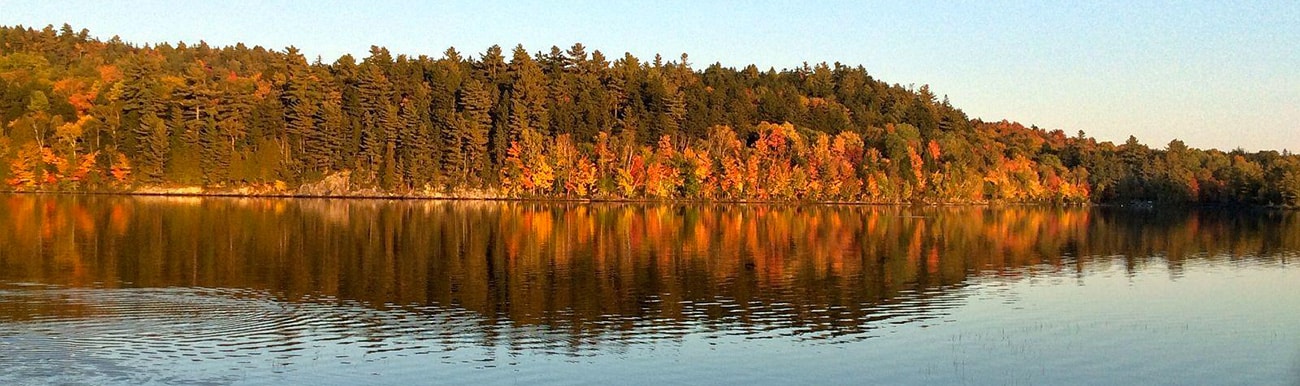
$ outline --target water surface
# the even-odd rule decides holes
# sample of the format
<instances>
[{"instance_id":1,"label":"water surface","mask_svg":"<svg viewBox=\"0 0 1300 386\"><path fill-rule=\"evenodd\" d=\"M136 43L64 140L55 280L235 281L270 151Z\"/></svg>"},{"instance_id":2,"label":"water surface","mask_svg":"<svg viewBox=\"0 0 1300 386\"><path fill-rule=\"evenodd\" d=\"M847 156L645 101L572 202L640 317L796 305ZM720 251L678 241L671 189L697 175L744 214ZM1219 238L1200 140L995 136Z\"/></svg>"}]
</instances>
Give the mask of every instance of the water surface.
<instances>
[{"instance_id":1,"label":"water surface","mask_svg":"<svg viewBox=\"0 0 1300 386\"><path fill-rule=\"evenodd\" d=\"M1297 384L1300 380L1300 217L1286 212L947 207L546 204L467 202L2 195L0 207L0 384L333 384L624 383L1126 384Z\"/></svg>"}]
</instances>

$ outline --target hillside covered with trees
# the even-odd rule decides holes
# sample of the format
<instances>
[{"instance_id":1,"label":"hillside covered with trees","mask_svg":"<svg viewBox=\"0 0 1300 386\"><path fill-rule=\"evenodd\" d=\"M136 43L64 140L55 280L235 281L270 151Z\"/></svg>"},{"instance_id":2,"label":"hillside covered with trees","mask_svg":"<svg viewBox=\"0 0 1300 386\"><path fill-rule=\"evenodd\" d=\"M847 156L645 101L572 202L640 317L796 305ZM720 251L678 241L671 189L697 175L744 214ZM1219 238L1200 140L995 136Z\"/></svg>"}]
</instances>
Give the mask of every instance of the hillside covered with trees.
<instances>
[{"instance_id":1,"label":"hillside covered with trees","mask_svg":"<svg viewBox=\"0 0 1300 386\"><path fill-rule=\"evenodd\" d=\"M308 60L295 48L211 47L202 42L138 46L113 38L105 42L66 25L61 28L0 27L0 179L5 189L23 191L135 191L149 187L202 187L216 192L245 186L286 194L302 193L300 188L342 178L346 190L414 196L458 196L477 191L501 196L612 199L791 200L877 202L1156 202L1295 206L1300 204L1300 156L1273 151L1249 152L1192 149L1177 140L1155 149L1132 138L1120 145L1014 123L973 120L925 87L906 87L876 79L860 66L823 63L782 70L690 64L688 57L639 59L629 54L611 57L578 44L536 52L494 46L477 55L448 49L439 57L395 55L377 46L363 59L345 55L332 63Z\"/></svg>"}]
</instances>

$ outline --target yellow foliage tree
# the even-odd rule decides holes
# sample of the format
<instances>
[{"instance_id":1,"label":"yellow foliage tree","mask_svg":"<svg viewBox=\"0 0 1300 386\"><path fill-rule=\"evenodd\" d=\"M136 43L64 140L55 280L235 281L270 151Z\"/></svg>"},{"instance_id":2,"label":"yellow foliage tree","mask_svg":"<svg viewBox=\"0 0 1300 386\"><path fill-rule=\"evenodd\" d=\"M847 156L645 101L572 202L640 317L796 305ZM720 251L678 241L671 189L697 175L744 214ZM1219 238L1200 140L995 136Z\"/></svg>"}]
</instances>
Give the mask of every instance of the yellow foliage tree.
<instances>
[{"instance_id":1,"label":"yellow foliage tree","mask_svg":"<svg viewBox=\"0 0 1300 386\"><path fill-rule=\"evenodd\" d=\"M28 190L36 188L43 176L40 149L33 142L19 148L17 156L10 162L10 178L5 182L14 189L23 190Z\"/></svg>"},{"instance_id":2,"label":"yellow foliage tree","mask_svg":"<svg viewBox=\"0 0 1300 386\"><path fill-rule=\"evenodd\" d=\"M579 197L587 197L593 193L597 178L597 170L595 164L590 161L586 156L582 156L576 163L569 177L566 181L565 190Z\"/></svg>"},{"instance_id":3,"label":"yellow foliage tree","mask_svg":"<svg viewBox=\"0 0 1300 386\"><path fill-rule=\"evenodd\" d=\"M110 173L117 184L124 185L128 183L131 175L132 169L130 161L121 153L116 153L110 168Z\"/></svg>"},{"instance_id":4,"label":"yellow foliage tree","mask_svg":"<svg viewBox=\"0 0 1300 386\"><path fill-rule=\"evenodd\" d=\"M71 181L79 183L86 180L87 177L94 171L96 162L99 152L95 151L81 156L76 163L75 169L69 173Z\"/></svg>"}]
</instances>

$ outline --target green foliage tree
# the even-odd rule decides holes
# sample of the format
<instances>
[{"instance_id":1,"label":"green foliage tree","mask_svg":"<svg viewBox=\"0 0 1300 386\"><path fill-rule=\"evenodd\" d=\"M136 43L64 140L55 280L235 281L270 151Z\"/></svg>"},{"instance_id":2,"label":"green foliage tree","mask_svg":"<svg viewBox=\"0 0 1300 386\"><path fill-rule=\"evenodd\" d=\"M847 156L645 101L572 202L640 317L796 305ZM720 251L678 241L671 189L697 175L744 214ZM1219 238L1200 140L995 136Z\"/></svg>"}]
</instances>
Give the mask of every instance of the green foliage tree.
<instances>
[{"instance_id":1,"label":"green foliage tree","mask_svg":"<svg viewBox=\"0 0 1300 386\"><path fill-rule=\"evenodd\" d=\"M163 176L165 163L169 155L170 141L167 124L153 112L146 112L136 133L140 141L140 151L135 163L138 172L146 182L160 182Z\"/></svg>"},{"instance_id":2,"label":"green foliage tree","mask_svg":"<svg viewBox=\"0 0 1300 386\"><path fill-rule=\"evenodd\" d=\"M461 150L460 155L461 168L468 171L471 178L468 182L472 185L478 185L488 178L487 171L492 169L489 164L488 151L489 134L492 123L492 118L490 114L491 102L489 94L478 80L470 79L461 89L458 101L460 114L456 132L460 134L456 143Z\"/></svg>"},{"instance_id":3,"label":"green foliage tree","mask_svg":"<svg viewBox=\"0 0 1300 386\"><path fill-rule=\"evenodd\" d=\"M525 130L533 130L539 133L550 133L550 123L546 107L547 95L546 80L540 65L529 56L521 44L514 48L509 68L512 77L508 92L509 110L507 130L505 139L509 141L518 141Z\"/></svg>"}]
</instances>

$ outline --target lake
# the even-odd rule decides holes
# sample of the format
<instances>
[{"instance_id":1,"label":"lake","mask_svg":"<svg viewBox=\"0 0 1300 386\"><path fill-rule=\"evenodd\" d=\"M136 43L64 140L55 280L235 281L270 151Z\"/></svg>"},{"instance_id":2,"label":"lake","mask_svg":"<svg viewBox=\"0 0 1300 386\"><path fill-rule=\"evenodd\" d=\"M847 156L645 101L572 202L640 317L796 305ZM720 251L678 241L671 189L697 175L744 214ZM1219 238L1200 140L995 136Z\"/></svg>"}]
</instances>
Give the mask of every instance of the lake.
<instances>
[{"instance_id":1,"label":"lake","mask_svg":"<svg viewBox=\"0 0 1300 386\"><path fill-rule=\"evenodd\" d=\"M823 206L795 205L603 204L43 195L0 195L0 384L1045 384L1300 384L1300 213L1228 210L1129 210L1117 208Z\"/></svg>"}]
</instances>

